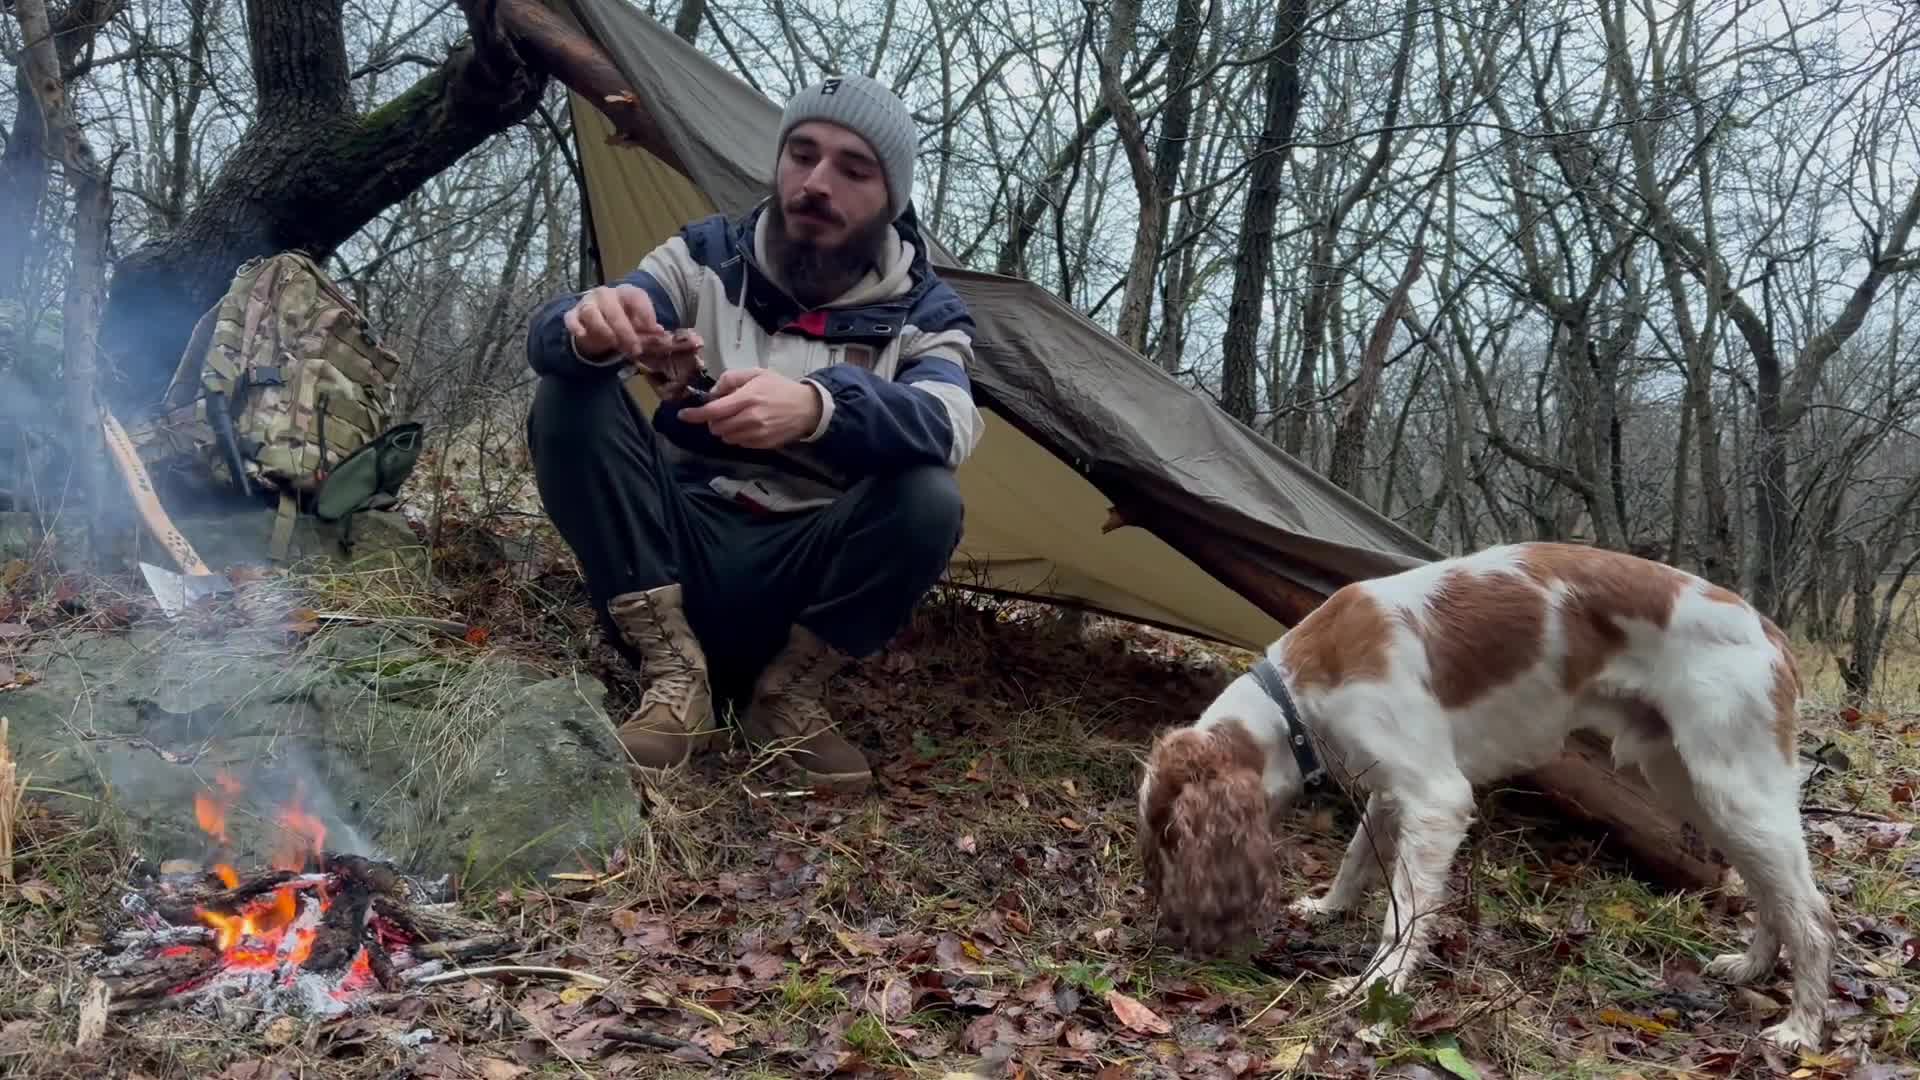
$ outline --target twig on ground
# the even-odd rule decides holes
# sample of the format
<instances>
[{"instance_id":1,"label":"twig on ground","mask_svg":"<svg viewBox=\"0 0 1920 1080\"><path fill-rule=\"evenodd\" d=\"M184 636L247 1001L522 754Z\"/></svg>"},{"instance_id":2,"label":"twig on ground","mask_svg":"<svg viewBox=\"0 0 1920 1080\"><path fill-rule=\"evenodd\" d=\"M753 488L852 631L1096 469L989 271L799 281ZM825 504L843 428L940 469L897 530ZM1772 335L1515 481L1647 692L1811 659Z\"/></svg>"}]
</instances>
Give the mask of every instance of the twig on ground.
<instances>
[{"instance_id":1,"label":"twig on ground","mask_svg":"<svg viewBox=\"0 0 1920 1080\"><path fill-rule=\"evenodd\" d=\"M603 988L611 984L609 979L589 973L566 968L522 965L490 965L479 967L453 970L423 977L414 981L413 986L427 986L463 978L487 975L548 975L574 979L596 988Z\"/></svg>"},{"instance_id":2,"label":"twig on ground","mask_svg":"<svg viewBox=\"0 0 1920 1080\"><path fill-rule=\"evenodd\" d=\"M1814 805L1802 806L1802 815L1851 817L1882 822L1890 822L1895 820L1879 813L1861 810Z\"/></svg>"}]
</instances>

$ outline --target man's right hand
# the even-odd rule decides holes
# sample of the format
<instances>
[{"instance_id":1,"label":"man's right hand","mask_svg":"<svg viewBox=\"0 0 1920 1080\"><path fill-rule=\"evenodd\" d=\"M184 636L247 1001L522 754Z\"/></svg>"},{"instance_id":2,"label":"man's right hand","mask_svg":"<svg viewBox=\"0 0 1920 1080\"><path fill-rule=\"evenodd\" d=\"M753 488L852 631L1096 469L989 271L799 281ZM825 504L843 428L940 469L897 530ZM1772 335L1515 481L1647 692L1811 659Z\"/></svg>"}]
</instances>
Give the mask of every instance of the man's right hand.
<instances>
[{"instance_id":1,"label":"man's right hand","mask_svg":"<svg viewBox=\"0 0 1920 1080\"><path fill-rule=\"evenodd\" d=\"M591 288L563 317L579 354L592 359L616 351L643 367L652 386L663 399L677 399L700 366L701 338L690 329L669 333L659 325L649 296L642 288L629 284Z\"/></svg>"},{"instance_id":2,"label":"man's right hand","mask_svg":"<svg viewBox=\"0 0 1920 1080\"><path fill-rule=\"evenodd\" d=\"M628 283L612 286L599 286L588 291L564 314L564 323L572 337L576 349L583 357L596 358L615 351L637 358L645 349L649 338L664 339L665 335L656 318L650 298L643 289Z\"/></svg>"}]
</instances>

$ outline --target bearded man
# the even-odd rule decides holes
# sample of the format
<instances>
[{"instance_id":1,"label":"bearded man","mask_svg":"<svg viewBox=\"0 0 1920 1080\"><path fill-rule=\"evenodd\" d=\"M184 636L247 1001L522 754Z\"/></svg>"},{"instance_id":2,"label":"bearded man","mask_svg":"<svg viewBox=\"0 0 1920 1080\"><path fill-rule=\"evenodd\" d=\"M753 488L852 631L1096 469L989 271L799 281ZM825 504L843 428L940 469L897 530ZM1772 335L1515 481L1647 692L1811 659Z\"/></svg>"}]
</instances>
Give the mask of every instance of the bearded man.
<instances>
[{"instance_id":1,"label":"bearded man","mask_svg":"<svg viewBox=\"0 0 1920 1080\"><path fill-rule=\"evenodd\" d=\"M686 225L617 284L555 298L533 314L527 355L540 380L526 430L543 507L579 562L604 633L643 671L644 695L617 734L636 765L652 771L680 765L719 736L713 688L724 676L752 689L739 728L750 745L770 751L806 784L858 791L872 782L868 761L838 729L825 700L826 683L844 658L874 654L898 631L947 566L962 532L963 507L954 472L978 444L982 427L968 380L974 325L965 303L932 270L911 209L916 133L910 113L897 97L873 80L845 74L803 89L786 104L775 147L776 167L769 197L736 221L717 215ZM621 383L643 373L663 400L649 423Z\"/></svg>"}]
</instances>

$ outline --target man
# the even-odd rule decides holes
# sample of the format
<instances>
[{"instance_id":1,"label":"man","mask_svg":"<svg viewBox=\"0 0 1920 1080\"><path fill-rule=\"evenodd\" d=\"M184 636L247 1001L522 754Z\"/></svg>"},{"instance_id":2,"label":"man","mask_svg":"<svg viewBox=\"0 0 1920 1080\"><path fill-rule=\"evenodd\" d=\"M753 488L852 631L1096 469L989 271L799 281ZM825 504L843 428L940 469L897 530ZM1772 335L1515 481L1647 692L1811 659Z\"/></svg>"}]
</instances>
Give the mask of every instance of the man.
<instances>
[{"instance_id":1,"label":"man","mask_svg":"<svg viewBox=\"0 0 1920 1080\"><path fill-rule=\"evenodd\" d=\"M618 729L627 752L645 770L677 766L717 735L713 688L723 672L743 683L757 673L740 731L811 784L858 791L871 782L869 763L836 728L824 698L825 683L842 659L878 652L944 571L961 535L963 508L953 472L977 446L982 426L967 377L974 325L965 304L932 270L910 211L916 134L905 104L878 83L853 75L825 79L793 96L783 112L770 197L737 222L717 215L685 226L616 285L556 298L534 313L529 330L529 363L541 376L527 428L543 506L582 566L602 627L642 669L647 684L639 707ZM630 364L644 373L663 399L649 425L620 383Z\"/></svg>"}]
</instances>

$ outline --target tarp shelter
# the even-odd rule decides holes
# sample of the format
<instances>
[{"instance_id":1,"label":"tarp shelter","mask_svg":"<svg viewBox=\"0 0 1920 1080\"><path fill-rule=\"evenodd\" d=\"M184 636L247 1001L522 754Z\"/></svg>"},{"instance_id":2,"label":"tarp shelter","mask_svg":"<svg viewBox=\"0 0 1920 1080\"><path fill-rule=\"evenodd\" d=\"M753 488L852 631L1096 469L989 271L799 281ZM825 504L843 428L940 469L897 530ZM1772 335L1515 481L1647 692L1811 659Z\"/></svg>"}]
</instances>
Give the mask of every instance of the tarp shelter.
<instances>
[{"instance_id":1,"label":"tarp shelter","mask_svg":"<svg viewBox=\"0 0 1920 1080\"><path fill-rule=\"evenodd\" d=\"M1128 348L1055 296L1029 281L966 270L932 237L930 258L970 306L977 323L977 363L970 373L987 424L980 447L957 474L967 505L966 530L949 576L952 582L1081 606L1254 649L1263 648L1303 609L1344 583L1397 571L1441 554L1300 463ZM741 213L767 191L781 107L625 0L547 0L606 52L661 128L685 174L632 144L609 140L615 128L593 104L573 93L572 112L602 279L616 280L687 222L714 212ZM629 388L652 411L651 392L637 379ZM1129 527L1102 531L1116 507Z\"/></svg>"}]
</instances>

